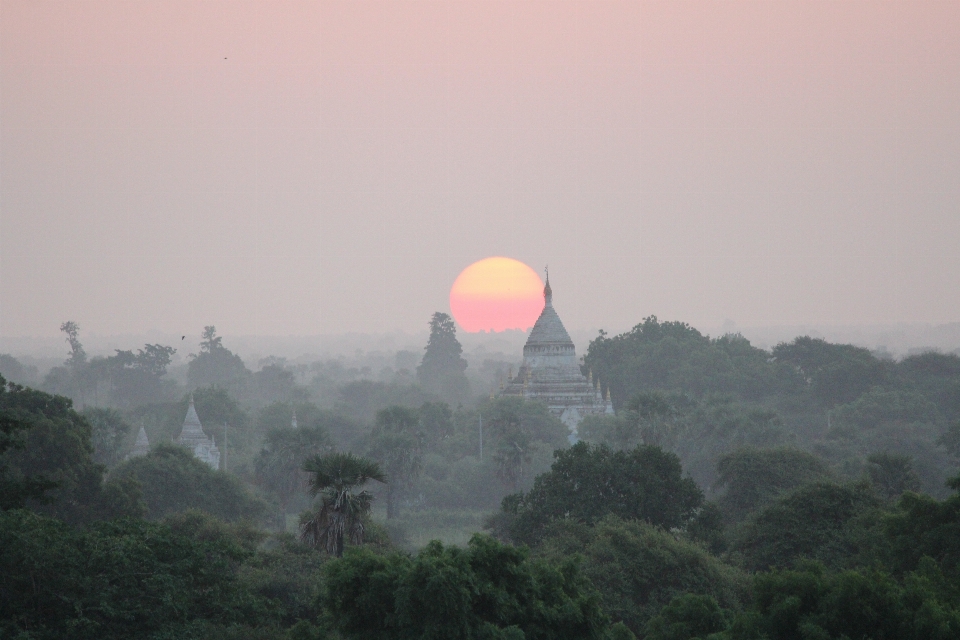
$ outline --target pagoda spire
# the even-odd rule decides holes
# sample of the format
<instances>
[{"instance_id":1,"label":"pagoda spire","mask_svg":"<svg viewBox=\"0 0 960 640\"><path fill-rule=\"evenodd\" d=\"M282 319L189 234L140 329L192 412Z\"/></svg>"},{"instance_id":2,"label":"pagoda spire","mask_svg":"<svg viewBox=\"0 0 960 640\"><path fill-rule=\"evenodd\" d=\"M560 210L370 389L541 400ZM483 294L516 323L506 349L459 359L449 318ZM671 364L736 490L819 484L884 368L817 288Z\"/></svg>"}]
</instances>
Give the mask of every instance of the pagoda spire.
<instances>
[{"instance_id":1,"label":"pagoda spire","mask_svg":"<svg viewBox=\"0 0 960 640\"><path fill-rule=\"evenodd\" d=\"M545 286L543 292L544 297L546 306L552 306L552 289L550 285L549 277L549 273L548 266L545 266Z\"/></svg>"}]
</instances>

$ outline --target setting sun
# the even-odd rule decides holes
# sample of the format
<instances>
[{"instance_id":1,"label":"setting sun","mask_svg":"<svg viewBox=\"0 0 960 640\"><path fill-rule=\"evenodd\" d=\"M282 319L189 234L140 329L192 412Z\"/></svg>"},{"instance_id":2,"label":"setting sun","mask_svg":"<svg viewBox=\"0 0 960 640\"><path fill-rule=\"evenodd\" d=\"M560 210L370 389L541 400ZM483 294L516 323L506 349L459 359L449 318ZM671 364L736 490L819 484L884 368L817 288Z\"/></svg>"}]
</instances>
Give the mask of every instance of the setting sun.
<instances>
[{"instance_id":1,"label":"setting sun","mask_svg":"<svg viewBox=\"0 0 960 640\"><path fill-rule=\"evenodd\" d=\"M450 306L454 317L464 331L470 332L487 331L501 331L509 329L527 329L533 325L543 308L543 282L534 270L522 262L507 257L490 257L474 263L463 270L454 282L450 292Z\"/></svg>"}]
</instances>

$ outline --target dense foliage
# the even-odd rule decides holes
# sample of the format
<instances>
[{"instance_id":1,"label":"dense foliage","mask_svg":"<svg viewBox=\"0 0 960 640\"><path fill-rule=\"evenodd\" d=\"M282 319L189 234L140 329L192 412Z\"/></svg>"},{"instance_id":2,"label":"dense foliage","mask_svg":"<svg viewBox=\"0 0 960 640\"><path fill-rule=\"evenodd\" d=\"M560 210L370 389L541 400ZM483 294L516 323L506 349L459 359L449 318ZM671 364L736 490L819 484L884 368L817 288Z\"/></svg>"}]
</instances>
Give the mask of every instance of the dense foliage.
<instances>
[{"instance_id":1,"label":"dense foliage","mask_svg":"<svg viewBox=\"0 0 960 640\"><path fill-rule=\"evenodd\" d=\"M511 495L504 499L503 511L515 517L509 528L510 536L515 540L530 543L538 541L552 522L565 519L592 524L609 514L624 518L641 520L667 528L681 528L690 522L703 502L703 494L691 479L683 478L679 458L653 446L641 446L629 451L613 451L602 445L594 446L581 442L566 450L560 450L555 453L556 460L550 471L539 476L528 493Z\"/></svg>"},{"instance_id":2,"label":"dense foliage","mask_svg":"<svg viewBox=\"0 0 960 640\"><path fill-rule=\"evenodd\" d=\"M344 558L331 563L327 572L326 597L335 626L344 638L396 640L407 638L469 638L550 640L602 638L607 624L596 593L571 560L558 565L529 559L525 550L500 544L491 538L478 535L473 537L465 549L432 542L414 557L397 554L382 556L362 551L348 553Z\"/></svg>"},{"instance_id":3,"label":"dense foliage","mask_svg":"<svg viewBox=\"0 0 960 640\"><path fill-rule=\"evenodd\" d=\"M0 637L114 637L297 640L362 637L491 638L586 637L702 640L960 638L960 355L926 352L897 359L804 336L765 352L736 334L711 338L682 323L648 319L619 337L602 334L591 344L582 367L612 393L617 414L587 417L573 435L543 403L517 398L472 398L466 393L465 358L450 318L437 314L423 359L414 350L311 362L267 356L250 368L207 326L199 354L177 362L174 348L151 344L105 357L87 356L76 322L63 323L68 359L47 373L0 354L0 371L38 382L44 390L0 384ZM221 469L212 469L175 444L192 393L204 429L221 450ZM492 388L515 361L488 359L469 378ZM140 425L151 440L150 454L128 458ZM485 525L496 537L473 536Z\"/></svg>"},{"instance_id":4,"label":"dense foliage","mask_svg":"<svg viewBox=\"0 0 960 640\"><path fill-rule=\"evenodd\" d=\"M245 520L258 521L266 514L266 504L247 490L237 478L223 471L213 469L208 465L194 457L186 448L170 444L159 444L146 455L123 462L110 476L119 480L131 479L136 481L141 489L148 519L157 519L192 508L198 509L228 521Z\"/></svg>"}]
</instances>

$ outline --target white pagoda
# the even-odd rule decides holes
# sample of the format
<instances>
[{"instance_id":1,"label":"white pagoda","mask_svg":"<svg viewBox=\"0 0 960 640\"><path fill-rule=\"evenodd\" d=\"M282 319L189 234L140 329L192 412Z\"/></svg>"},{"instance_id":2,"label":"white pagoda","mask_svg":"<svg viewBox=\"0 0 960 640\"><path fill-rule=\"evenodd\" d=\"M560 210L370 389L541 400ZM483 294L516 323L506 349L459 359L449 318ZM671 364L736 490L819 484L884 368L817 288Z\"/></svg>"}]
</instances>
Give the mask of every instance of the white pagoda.
<instances>
[{"instance_id":1,"label":"white pagoda","mask_svg":"<svg viewBox=\"0 0 960 640\"><path fill-rule=\"evenodd\" d=\"M215 469L219 469L220 461L220 453L213 439L203 432L201 423L195 409L193 396L191 394L188 410L183 424L181 433L177 440L178 444L185 446L191 450L196 458L208 464Z\"/></svg>"},{"instance_id":2,"label":"white pagoda","mask_svg":"<svg viewBox=\"0 0 960 640\"><path fill-rule=\"evenodd\" d=\"M146 455L150 449L150 445L144 427L141 425L133 448L126 458L129 459Z\"/></svg>"},{"instance_id":3,"label":"white pagoda","mask_svg":"<svg viewBox=\"0 0 960 640\"><path fill-rule=\"evenodd\" d=\"M583 375L578 364L574 345L553 306L550 282L548 273L544 290L545 305L529 336L523 349L523 363L516 376L509 379L500 394L504 396L516 396L544 401L551 412L558 417L571 431L570 441L577 441L577 427L585 415L614 413L608 390L605 398L601 392L599 382Z\"/></svg>"}]
</instances>

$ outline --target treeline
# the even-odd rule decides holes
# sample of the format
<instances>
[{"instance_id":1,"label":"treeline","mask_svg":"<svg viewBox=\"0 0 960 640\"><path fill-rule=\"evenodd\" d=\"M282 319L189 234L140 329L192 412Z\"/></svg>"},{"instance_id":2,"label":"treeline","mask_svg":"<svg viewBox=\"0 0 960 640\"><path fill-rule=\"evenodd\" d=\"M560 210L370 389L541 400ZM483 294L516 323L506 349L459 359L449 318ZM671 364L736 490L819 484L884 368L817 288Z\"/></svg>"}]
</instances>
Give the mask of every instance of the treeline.
<instances>
[{"instance_id":1,"label":"treeline","mask_svg":"<svg viewBox=\"0 0 960 640\"><path fill-rule=\"evenodd\" d=\"M681 322L660 322L652 316L626 333L611 337L602 333L590 345L583 364L611 391L617 417L587 421L580 427L584 438L618 448L651 442L678 453L687 471L710 491L717 479L716 464L720 456L743 446L762 447L792 446L815 453L845 478L859 477L867 468L869 455L888 452L910 456L924 492L944 498L946 479L955 473L955 433L960 417L960 355L931 352L909 356L898 361L878 357L867 349L806 337L778 345L770 352L755 347L737 334L711 338Z\"/></svg>"},{"instance_id":2,"label":"treeline","mask_svg":"<svg viewBox=\"0 0 960 640\"><path fill-rule=\"evenodd\" d=\"M460 347L448 316L435 314L424 356L405 379L388 382L337 377L336 389L318 393L280 359L252 374L210 327L188 369L196 411L223 454L216 471L175 444L190 399L187 389L166 379L172 350L157 344L106 358L86 358L76 325L64 324L71 356L43 380L44 391L4 384L0 397L0 637L355 638L648 638L652 639L951 638L960 636L960 357L932 352L893 361L856 347L803 337L764 352L737 335L710 339L687 325L648 319L622 336L599 335L584 356L583 370L611 391L617 414L584 419L571 446L567 429L541 403L471 394ZM436 524L465 518L486 532L459 546L420 542L418 513ZM127 458L141 425L153 444L148 455Z\"/></svg>"}]
</instances>

